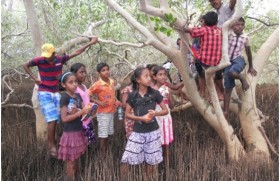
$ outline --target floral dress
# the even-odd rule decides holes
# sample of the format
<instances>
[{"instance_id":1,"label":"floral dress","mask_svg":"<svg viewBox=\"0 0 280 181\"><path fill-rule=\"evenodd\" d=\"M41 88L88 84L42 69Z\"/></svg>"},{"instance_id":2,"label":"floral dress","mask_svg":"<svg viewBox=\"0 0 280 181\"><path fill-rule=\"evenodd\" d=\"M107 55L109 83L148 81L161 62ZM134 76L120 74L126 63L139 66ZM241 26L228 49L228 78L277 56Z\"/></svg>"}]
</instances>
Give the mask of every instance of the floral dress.
<instances>
[{"instance_id":1,"label":"floral dress","mask_svg":"<svg viewBox=\"0 0 280 181\"><path fill-rule=\"evenodd\" d=\"M124 120L125 125L126 137L128 138L131 134L133 130L134 123L135 122L126 118ZM132 86L128 86L124 88L121 93L122 95L124 94L128 94L132 92Z\"/></svg>"},{"instance_id":2,"label":"floral dress","mask_svg":"<svg viewBox=\"0 0 280 181\"><path fill-rule=\"evenodd\" d=\"M163 97L163 101L164 103L168 109L169 113L167 115L163 116L157 116L156 118L158 122L160 128L161 134L161 139L162 145L168 145L173 142L174 139L173 134L173 129L172 118L170 113L168 97L169 95L169 89L166 85L162 85L158 90ZM162 108L158 105L157 104L156 111L162 110L160 109Z\"/></svg>"}]
</instances>

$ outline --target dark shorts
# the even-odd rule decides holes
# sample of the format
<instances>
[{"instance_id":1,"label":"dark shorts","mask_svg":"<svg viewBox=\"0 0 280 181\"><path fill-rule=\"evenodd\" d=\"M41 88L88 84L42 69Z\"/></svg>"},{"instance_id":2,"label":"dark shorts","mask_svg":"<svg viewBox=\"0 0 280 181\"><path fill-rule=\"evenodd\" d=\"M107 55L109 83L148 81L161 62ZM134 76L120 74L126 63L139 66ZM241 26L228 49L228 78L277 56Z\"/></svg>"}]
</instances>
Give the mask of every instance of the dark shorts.
<instances>
[{"instance_id":1,"label":"dark shorts","mask_svg":"<svg viewBox=\"0 0 280 181\"><path fill-rule=\"evenodd\" d=\"M236 84L235 83L235 79L233 79L230 75L230 73L238 73L240 74L243 70L244 69L246 64L244 59L241 57L237 57L237 58L231 61L231 65L230 66L225 68L224 71L224 85L225 89L229 89L234 88Z\"/></svg>"},{"instance_id":2,"label":"dark shorts","mask_svg":"<svg viewBox=\"0 0 280 181\"><path fill-rule=\"evenodd\" d=\"M205 73L203 68L200 62L198 61L200 60L196 60L195 63L196 69L198 73L198 75L202 78L206 77L205 76Z\"/></svg>"},{"instance_id":3,"label":"dark shorts","mask_svg":"<svg viewBox=\"0 0 280 181\"><path fill-rule=\"evenodd\" d=\"M209 67L210 67L210 66L203 63L198 60L196 60L196 64L195 62L196 68L198 73L201 78L205 78L205 69ZM224 71L224 69L220 70L215 73L215 80L219 80L223 79L223 75L222 74Z\"/></svg>"}]
</instances>

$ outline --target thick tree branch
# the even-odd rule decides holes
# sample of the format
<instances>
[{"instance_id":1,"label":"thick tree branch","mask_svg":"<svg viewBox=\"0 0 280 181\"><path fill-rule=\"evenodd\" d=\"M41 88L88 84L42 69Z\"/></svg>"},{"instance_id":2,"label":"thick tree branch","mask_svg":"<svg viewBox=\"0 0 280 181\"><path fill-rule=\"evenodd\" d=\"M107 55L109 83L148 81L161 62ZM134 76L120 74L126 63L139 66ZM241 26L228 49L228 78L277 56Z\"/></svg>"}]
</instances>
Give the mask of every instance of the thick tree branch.
<instances>
[{"instance_id":1,"label":"thick tree branch","mask_svg":"<svg viewBox=\"0 0 280 181\"><path fill-rule=\"evenodd\" d=\"M118 3L117 3L113 0L107 0L108 5L124 17L126 21L142 34L147 38L147 42L153 46L154 47L162 52L170 58L176 59L176 54L173 52L177 50L168 46L167 46L155 38L151 32L145 27L142 25L134 18L127 12L121 7L120 7Z\"/></svg>"}]
</instances>

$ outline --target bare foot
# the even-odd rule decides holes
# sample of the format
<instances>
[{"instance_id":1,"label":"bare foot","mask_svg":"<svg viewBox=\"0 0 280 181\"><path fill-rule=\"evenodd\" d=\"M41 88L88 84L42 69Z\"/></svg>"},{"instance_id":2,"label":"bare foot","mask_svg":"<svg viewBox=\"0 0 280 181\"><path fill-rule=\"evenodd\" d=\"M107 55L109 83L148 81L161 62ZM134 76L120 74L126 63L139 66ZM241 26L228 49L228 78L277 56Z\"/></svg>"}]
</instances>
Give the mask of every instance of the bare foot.
<instances>
[{"instance_id":1,"label":"bare foot","mask_svg":"<svg viewBox=\"0 0 280 181\"><path fill-rule=\"evenodd\" d=\"M244 92L248 90L249 89L249 85L245 78L241 78L240 80L242 84L242 88Z\"/></svg>"}]
</instances>

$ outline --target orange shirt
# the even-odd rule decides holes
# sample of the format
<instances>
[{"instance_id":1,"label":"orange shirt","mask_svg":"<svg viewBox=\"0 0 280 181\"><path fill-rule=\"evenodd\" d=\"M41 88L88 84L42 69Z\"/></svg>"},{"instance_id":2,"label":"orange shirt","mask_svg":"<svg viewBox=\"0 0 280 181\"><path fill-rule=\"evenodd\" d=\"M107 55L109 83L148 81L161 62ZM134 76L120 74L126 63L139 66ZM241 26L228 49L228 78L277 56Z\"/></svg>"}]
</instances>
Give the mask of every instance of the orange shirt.
<instances>
[{"instance_id":1,"label":"orange shirt","mask_svg":"<svg viewBox=\"0 0 280 181\"><path fill-rule=\"evenodd\" d=\"M109 84L105 82L101 79L100 79L92 85L89 89L89 94L90 96L94 95L97 96L98 100L102 101L103 102L107 102L108 105L104 106L106 107L99 106L97 110L97 113L114 113L115 111L115 105L116 99L114 85L114 80L109 78L110 82Z\"/></svg>"}]
</instances>

